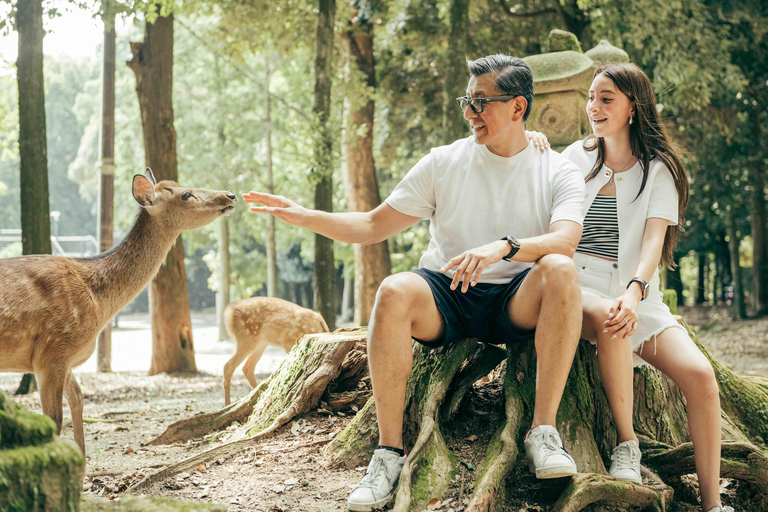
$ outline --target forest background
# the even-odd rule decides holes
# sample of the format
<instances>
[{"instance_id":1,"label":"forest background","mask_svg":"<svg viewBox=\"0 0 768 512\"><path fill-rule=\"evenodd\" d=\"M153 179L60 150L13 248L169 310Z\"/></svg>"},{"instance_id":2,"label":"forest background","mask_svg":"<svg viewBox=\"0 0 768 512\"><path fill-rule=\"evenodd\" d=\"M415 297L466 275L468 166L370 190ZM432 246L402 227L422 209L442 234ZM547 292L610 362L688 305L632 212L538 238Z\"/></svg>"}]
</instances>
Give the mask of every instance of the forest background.
<instances>
[{"instance_id":1,"label":"forest background","mask_svg":"<svg viewBox=\"0 0 768 512\"><path fill-rule=\"evenodd\" d=\"M585 51L604 39L623 49L651 77L665 122L674 137L688 149L685 162L693 183L684 237L676 255L680 269L665 276L666 286L677 289L681 303L725 302L742 267L746 270L741 278L752 316L766 313L768 270L766 258L765 173L768 157L766 130L768 103L768 3L758 0L739 2L707 0L569 0L516 2L509 0L355 0L337 3L331 66L330 162L334 211L349 210L347 155L359 139L372 133L373 160L379 196L384 199L408 170L431 148L470 134L453 99L463 94L466 83L465 59L501 52L521 57L546 52L548 31L558 27L575 33ZM107 8L117 10L123 29L118 33L115 90L115 242L119 241L132 224L137 208L130 195L131 177L144 168L143 138L134 74L122 63L131 59L129 41L142 41L145 21L173 11L175 26L173 37L173 99L180 182L189 186L230 190L235 193L266 189L267 171L271 165L275 192L312 207L318 176L314 150L318 118L313 113L314 65L318 8L315 1L190 1L157 4L104 2L44 3L45 17L66 16L66 10L86 10L98 18ZM99 143L101 88L101 48L91 58L75 59L47 55L44 61L50 210L61 212L52 229L58 235L98 235L99 210ZM228 220L231 300L267 294L267 219L240 206ZM18 93L14 61L0 63L0 230L20 229L18 124ZM314 234L276 222L277 295L312 308ZM213 308L220 281L219 229L214 225L183 235L191 309ZM392 273L415 268L429 240L426 221L388 240ZM338 313L351 320L351 285L355 273L352 246L334 243ZM370 33L375 66L366 72L351 53L350 34ZM0 24L5 36L13 35L12 3L0 1ZM368 100L375 104L372 130L355 122L354 116ZM22 244L0 244L0 257L20 256ZM147 310L145 293L132 307Z\"/></svg>"}]
</instances>

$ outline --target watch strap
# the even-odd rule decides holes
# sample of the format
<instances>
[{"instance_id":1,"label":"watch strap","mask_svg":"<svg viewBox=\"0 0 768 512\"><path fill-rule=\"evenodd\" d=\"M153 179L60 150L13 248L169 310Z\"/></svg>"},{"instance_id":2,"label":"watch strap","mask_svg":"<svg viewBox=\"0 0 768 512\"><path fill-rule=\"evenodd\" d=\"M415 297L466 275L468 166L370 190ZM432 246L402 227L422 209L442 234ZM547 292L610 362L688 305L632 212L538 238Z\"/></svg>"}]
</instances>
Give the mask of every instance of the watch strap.
<instances>
[{"instance_id":1,"label":"watch strap","mask_svg":"<svg viewBox=\"0 0 768 512\"><path fill-rule=\"evenodd\" d=\"M509 236L506 236L501 239L506 241L510 246L510 250L508 254L501 259L507 261L511 261L511 260L519 250L521 246L519 242L513 237Z\"/></svg>"}]
</instances>

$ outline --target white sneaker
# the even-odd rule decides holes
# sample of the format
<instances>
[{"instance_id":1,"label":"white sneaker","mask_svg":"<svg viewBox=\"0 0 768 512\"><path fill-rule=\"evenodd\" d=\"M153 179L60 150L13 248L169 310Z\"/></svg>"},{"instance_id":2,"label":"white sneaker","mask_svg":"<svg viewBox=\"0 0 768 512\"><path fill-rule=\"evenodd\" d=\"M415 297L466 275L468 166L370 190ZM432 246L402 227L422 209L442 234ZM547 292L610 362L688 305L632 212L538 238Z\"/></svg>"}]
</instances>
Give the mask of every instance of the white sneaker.
<instances>
[{"instance_id":1,"label":"white sneaker","mask_svg":"<svg viewBox=\"0 0 768 512\"><path fill-rule=\"evenodd\" d=\"M718 502L716 507L712 508L707 512L734 512L733 508L729 506L724 506Z\"/></svg>"},{"instance_id":2,"label":"white sneaker","mask_svg":"<svg viewBox=\"0 0 768 512\"><path fill-rule=\"evenodd\" d=\"M638 484L642 484L642 480L640 466L641 452L637 443L633 440L629 440L621 443L613 449L611 457L612 461L609 472L610 476L631 481Z\"/></svg>"},{"instance_id":3,"label":"white sneaker","mask_svg":"<svg viewBox=\"0 0 768 512\"><path fill-rule=\"evenodd\" d=\"M358 512L367 512L382 508L391 497L406 459L406 456L400 456L395 452L385 449L376 449L374 453L365 475L359 483L353 488L348 500L348 510Z\"/></svg>"},{"instance_id":4,"label":"white sneaker","mask_svg":"<svg viewBox=\"0 0 768 512\"><path fill-rule=\"evenodd\" d=\"M557 478L575 475L577 471L574 459L567 453L563 446L557 430L553 426L545 425L540 425L527 433L524 442L530 472L535 473L537 478L542 479Z\"/></svg>"}]
</instances>

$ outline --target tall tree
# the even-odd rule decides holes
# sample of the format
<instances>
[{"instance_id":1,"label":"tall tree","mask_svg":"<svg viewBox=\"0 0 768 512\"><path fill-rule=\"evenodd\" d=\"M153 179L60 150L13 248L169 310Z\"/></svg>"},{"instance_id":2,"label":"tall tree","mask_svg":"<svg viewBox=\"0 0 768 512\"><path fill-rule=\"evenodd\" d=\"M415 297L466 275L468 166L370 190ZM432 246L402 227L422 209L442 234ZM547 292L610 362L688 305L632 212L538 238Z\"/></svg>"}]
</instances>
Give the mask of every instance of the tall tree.
<instances>
[{"instance_id":1,"label":"tall tree","mask_svg":"<svg viewBox=\"0 0 768 512\"><path fill-rule=\"evenodd\" d=\"M266 77L265 78L265 123L266 131L265 135L266 151L266 168L265 185L268 193L274 194L273 167L273 154L272 137L273 133L271 104L272 100L271 87L270 83L271 79L270 61L271 57L268 53L265 64ZM266 218L266 234L265 238L267 271L267 295L270 297L278 297L278 292L277 285L278 281L275 230L275 218L269 214Z\"/></svg>"},{"instance_id":2,"label":"tall tree","mask_svg":"<svg viewBox=\"0 0 768 512\"><path fill-rule=\"evenodd\" d=\"M104 24L103 58L102 65L102 92L100 154L101 185L100 190L100 222L99 239L100 251L104 252L112 248L113 244L114 187L115 165L114 161L115 129L115 74L116 48L115 15L108 2L104 2L102 19ZM111 341L112 325L110 321L99 335L98 344L97 369L101 372L111 372Z\"/></svg>"},{"instance_id":3,"label":"tall tree","mask_svg":"<svg viewBox=\"0 0 768 512\"><path fill-rule=\"evenodd\" d=\"M143 43L131 43L132 59L127 64L134 71L142 121L146 165L153 169L158 180L178 180L177 160L172 97L173 87L173 16L167 7L161 6L154 21L148 14ZM150 286L150 301L153 347L150 375L166 372L195 371L196 367L182 241L180 236Z\"/></svg>"},{"instance_id":4,"label":"tall tree","mask_svg":"<svg viewBox=\"0 0 768 512\"><path fill-rule=\"evenodd\" d=\"M348 49L349 65L353 86L362 86L364 90L361 94L352 94L346 143L347 169L346 195L349 209L353 211L369 211L377 207L381 202L376 177L373 153L373 134L375 105L373 95L376 88L373 23L372 14L369 2L358 0L353 4L344 38ZM358 244L354 246L355 271L354 284L355 307L354 312L354 322L359 325L368 324L378 288L383 279L391 273L391 266L387 240L379 243L366 246Z\"/></svg>"},{"instance_id":5,"label":"tall tree","mask_svg":"<svg viewBox=\"0 0 768 512\"><path fill-rule=\"evenodd\" d=\"M468 30L469 26L469 8L470 0L450 0L449 15L450 28L447 42L448 46L445 57L445 77L443 93L443 110L442 127L444 144L449 144L467 135L467 125L463 117L459 113L455 100L457 96L463 96L467 81L466 62Z\"/></svg>"},{"instance_id":6,"label":"tall tree","mask_svg":"<svg viewBox=\"0 0 768 512\"><path fill-rule=\"evenodd\" d=\"M333 170L333 138L331 134L330 124L333 38L336 8L336 0L319 0L315 55L315 86L314 93L313 120L316 124L316 132L314 149L315 209L330 212L333 208L332 174ZM315 280L315 307L323 317L331 330L335 329L336 312L337 308L336 277L332 240L317 233L315 240L314 276Z\"/></svg>"},{"instance_id":7,"label":"tall tree","mask_svg":"<svg viewBox=\"0 0 768 512\"><path fill-rule=\"evenodd\" d=\"M17 79L18 83L20 181L20 191L22 246L23 254L50 254L52 250L51 241L46 130L44 80L43 61L43 40L44 36L42 0L18 0L16 8L16 26L18 33ZM33 375L25 374L15 394L26 394L34 387Z\"/></svg>"}]
</instances>

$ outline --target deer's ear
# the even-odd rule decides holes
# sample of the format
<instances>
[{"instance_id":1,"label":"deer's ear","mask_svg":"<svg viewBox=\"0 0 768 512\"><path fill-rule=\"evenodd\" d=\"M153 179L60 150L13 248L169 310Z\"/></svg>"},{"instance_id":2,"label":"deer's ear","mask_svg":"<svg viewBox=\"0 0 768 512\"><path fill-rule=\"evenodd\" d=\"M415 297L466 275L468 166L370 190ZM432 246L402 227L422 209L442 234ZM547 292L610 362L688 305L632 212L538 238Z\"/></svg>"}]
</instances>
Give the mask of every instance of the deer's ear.
<instances>
[{"instance_id":1,"label":"deer's ear","mask_svg":"<svg viewBox=\"0 0 768 512\"><path fill-rule=\"evenodd\" d=\"M149 167L147 167L145 171L145 177L150 180L150 182L154 185L158 184L157 183L156 179L153 173Z\"/></svg>"},{"instance_id":2,"label":"deer's ear","mask_svg":"<svg viewBox=\"0 0 768 512\"><path fill-rule=\"evenodd\" d=\"M153 183L149 179L144 176L138 174L134 176L132 186L132 192L134 197L141 207L146 207L154 205L156 201L156 195Z\"/></svg>"}]
</instances>

